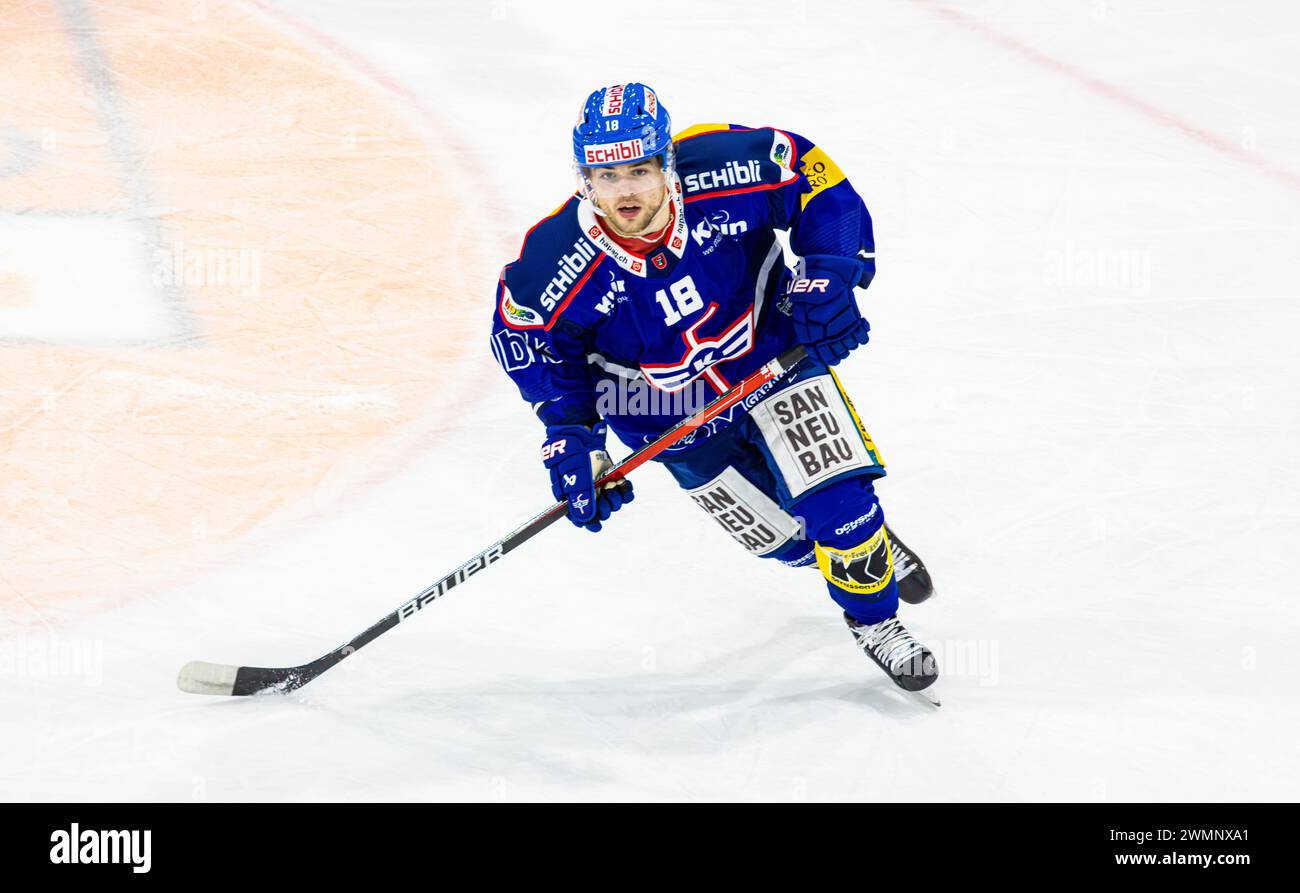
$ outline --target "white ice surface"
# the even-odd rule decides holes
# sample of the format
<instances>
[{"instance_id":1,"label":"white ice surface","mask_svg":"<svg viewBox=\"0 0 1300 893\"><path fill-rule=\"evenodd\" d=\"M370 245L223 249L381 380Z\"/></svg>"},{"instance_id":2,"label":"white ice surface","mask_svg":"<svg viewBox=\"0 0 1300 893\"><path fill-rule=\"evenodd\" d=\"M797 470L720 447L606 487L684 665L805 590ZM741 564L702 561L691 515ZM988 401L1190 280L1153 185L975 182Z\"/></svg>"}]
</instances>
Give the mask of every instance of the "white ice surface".
<instances>
[{"instance_id":1,"label":"white ice surface","mask_svg":"<svg viewBox=\"0 0 1300 893\"><path fill-rule=\"evenodd\" d=\"M903 618L949 664L938 712L900 696L855 648L815 575L748 559L654 467L637 476L639 499L600 536L557 527L295 695L215 700L178 693L174 674L186 660L295 664L333 648L547 502L535 421L485 350L466 370L481 396L400 473L188 584L57 629L57 635L102 643L103 678L10 675L0 680L0 796L6 799L843 799L869 801L976 799L1297 799L1297 610L1300 210L1300 151L1300 10L1286 4L997 2L955 4L971 19L1036 50L1033 57L913 2L661 4L629 34L611 31L621 14L587 5L280 1L411 90L469 147L502 261L568 190L567 132L580 99L594 86L639 78L654 84L679 125L716 120L783 126L817 139L849 174L875 215L880 272L865 301L873 342L842 367L843 379L890 465L879 490L890 522L930 563L940 595ZM495 267L464 286L487 320ZM1090 257L1114 262L1110 278L1094 282L1082 264Z\"/></svg>"}]
</instances>

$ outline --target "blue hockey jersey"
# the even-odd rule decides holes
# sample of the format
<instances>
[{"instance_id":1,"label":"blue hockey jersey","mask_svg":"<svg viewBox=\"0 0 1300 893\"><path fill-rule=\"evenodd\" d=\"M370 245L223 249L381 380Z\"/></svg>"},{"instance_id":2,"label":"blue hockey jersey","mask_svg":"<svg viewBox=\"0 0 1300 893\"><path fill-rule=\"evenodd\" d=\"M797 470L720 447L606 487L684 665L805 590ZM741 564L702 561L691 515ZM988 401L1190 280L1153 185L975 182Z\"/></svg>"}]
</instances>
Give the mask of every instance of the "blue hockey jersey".
<instances>
[{"instance_id":1,"label":"blue hockey jersey","mask_svg":"<svg viewBox=\"0 0 1300 893\"><path fill-rule=\"evenodd\" d=\"M874 274L874 243L869 212L842 172L821 149L800 135L775 129L716 124L696 126L676 136L676 175L669 181L675 219L663 244L641 256L609 239L589 202L575 195L527 233L519 258L505 266L498 282L491 340L495 357L545 424L592 423L602 416L627 447L638 448L789 347L795 340L784 295L790 276L775 231L787 231L795 255L826 254L864 258L863 288ZM676 451L695 448L716 424L677 444Z\"/></svg>"}]
</instances>

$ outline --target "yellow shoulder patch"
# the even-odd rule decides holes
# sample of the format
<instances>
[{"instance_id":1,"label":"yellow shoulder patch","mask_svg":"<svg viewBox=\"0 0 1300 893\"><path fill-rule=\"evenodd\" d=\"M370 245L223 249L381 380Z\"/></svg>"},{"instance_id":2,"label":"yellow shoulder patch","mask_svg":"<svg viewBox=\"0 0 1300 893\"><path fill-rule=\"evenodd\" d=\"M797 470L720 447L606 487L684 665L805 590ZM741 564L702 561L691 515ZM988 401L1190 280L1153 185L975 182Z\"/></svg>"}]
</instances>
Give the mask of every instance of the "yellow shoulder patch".
<instances>
[{"instance_id":1,"label":"yellow shoulder patch","mask_svg":"<svg viewBox=\"0 0 1300 893\"><path fill-rule=\"evenodd\" d=\"M706 123L692 126L680 132L673 137L674 142L682 140L705 133L719 131L725 131L730 129L729 125L725 123Z\"/></svg>"},{"instance_id":2,"label":"yellow shoulder patch","mask_svg":"<svg viewBox=\"0 0 1300 893\"><path fill-rule=\"evenodd\" d=\"M832 187L845 179L844 173L821 148L814 146L803 158L799 165L800 171L812 186L811 191L801 196L801 211L805 208L811 199L824 190Z\"/></svg>"}]
</instances>

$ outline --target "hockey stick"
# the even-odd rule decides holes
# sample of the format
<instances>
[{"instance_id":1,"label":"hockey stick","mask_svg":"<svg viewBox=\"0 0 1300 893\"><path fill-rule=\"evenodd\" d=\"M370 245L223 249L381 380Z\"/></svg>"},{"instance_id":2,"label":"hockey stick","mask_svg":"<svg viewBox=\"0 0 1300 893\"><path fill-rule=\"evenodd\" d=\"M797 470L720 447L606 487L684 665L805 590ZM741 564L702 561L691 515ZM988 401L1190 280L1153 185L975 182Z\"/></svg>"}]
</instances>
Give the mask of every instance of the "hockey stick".
<instances>
[{"instance_id":1,"label":"hockey stick","mask_svg":"<svg viewBox=\"0 0 1300 893\"><path fill-rule=\"evenodd\" d=\"M306 664L290 667L250 667L192 661L183 666L176 682L182 691L198 694L243 696L265 692L289 692L306 685L368 643L406 620L471 576L483 570L567 514L567 502L560 501L537 515L418 594L344 645ZM779 378L806 356L803 346L794 346L712 400L696 414L680 421L655 440L636 451L596 482L598 487L620 479L770 382Z\"/></svg>"}]
</instances>

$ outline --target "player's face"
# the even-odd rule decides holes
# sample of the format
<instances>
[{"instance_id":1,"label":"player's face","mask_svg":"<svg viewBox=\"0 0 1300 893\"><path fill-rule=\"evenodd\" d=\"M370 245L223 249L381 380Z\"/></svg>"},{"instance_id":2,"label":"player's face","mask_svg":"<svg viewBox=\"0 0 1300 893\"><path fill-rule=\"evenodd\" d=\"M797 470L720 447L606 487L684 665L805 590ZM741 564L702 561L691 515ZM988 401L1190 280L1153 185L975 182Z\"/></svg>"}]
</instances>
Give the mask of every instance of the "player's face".
<instances>
[{"instance_id":1,"label":"player's face","mask_svg":"<svg viewBox=\"0 0 1300 893\"><path fill-rule=\"evenodd\" d=\"M656 158L630 164L591 168L588 175L595 194L595 202L616 231L622 234L639 233L648 225L667 200L666 181L662 167Z\"/></svg>"}]
</instances>

